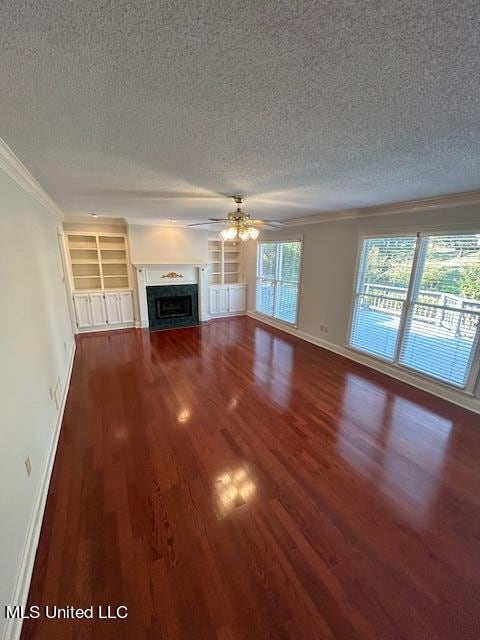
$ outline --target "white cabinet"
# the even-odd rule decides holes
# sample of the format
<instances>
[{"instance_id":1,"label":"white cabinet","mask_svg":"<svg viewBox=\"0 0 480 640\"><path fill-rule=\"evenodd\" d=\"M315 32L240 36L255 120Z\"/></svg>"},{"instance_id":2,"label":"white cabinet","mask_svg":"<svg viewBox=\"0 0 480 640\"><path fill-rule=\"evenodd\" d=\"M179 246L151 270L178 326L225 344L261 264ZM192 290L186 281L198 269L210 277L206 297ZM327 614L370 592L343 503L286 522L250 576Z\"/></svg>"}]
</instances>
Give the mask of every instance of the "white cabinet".
<instances>
[{"instance_id":1,"label":"white cabinet","mask_svg":"<svg viewBox=\"0 0 480 640\"><path fill-rule=\"evenodd\" d=\"M81 329L92 326L92 320L90 304L90 298L89 294L75 294L73 297L76 317L77 327Z\"/></svg>"},{"instance_id":2,"label":"white cabinet","mask_svg":"<svg viewBox=\"0 0 480 640\"><path fill-rule=\"evenodd\" d=\"M108 325L133 323L133 309L132 296L130 292L122 292L120 293L105 293L105 303Z\"/></svg>"},{"instance_id":3,"label":"white cabinet","mask_svg":"<svg viewBox=\"0 0 480 640\"><path fill-rule=\"evenodd\" d=\"M104 297L102 293L96 293L94 294L89 294L90 301L91 315L91 326L95 327L99 327L107 325L107 319L105 306L104 301Z\"/></svg>"},{"instance_id":4,"label":"white cabinet","mask_svg":"<svg viewBox=\"0 0 480 640\"><path fill-rule=\"evenodd\" d=\"M228 308L229 312L244 312L246 309L246 286L239 285L237 286L229 286L228 289Z\"/></svg>"},{"instance_id":5,"label":"white cabinet","mask_svg":"<svg viewBox=\"0 0 480 640\"><path fill-rule=\"evenodd\" d=\"M128 292L88 293L77 293L73 294L73 298L77 324L78 328L84 330L93 330L103 328L115 327L115 325L132 325L134 320L132 294L129 290Z\"/></svg>"},{"instance_id":6,"label":"white cabinet","mask_svg":"<svg viewBox=\"0 0 480 640\"><path fill-rule=\"evenodd\" d=\"M119 298L120 313L122 321L122 323L133 323L134 321L133 301L131 292L122 292L118 294Z\"/></svg>"},{"instance_id":7,"label":"white cabinet","mask_svg":"<svg viewBox=\"0 0 480 640\"><path fill-rule=\"evenodd\" d=\"M210 287L209 295L210 305L210 315L216 315L226 313L228 312L228 292L227 287Z\"/></svg>"},{"instance_id":8,"label":"white cabinet","mask_svg":"<svg viewBox=\"0 0 480 640\"><path fill-rule=\"evenodd\" d=\"M218 295L217 308L217 313L225 313L229 311L228 302L228 292L227 288L222 287L217 290Z\"/></svg>"},{"instance_id":9,"label":"white cabinet","mask_svg":"<svg viewBox=\"0 0 480 640\"><path fill-rule=\"evenodd\" d=\"M214 315L218 313L218 290L217 288L209 287L209 311L210 315Z\"/></svg>"},{"instance_id":10,"label":"white cabinet","mask_svg":"<svg viewBox=\"0 0 480 640\"><path fill-rule=\"evenodd\" d=\"M246 285L240 284L234 285L214 285L209 287L209 311L211 316L231 314L237 314L245 312L246 308Z\"/></svg>"},{"instance_id":11,"label":"white cabinet","mask_svg":"<svg viewBox=\"0 0 480 640\"><path fill-rule=\"evenodd\" d=\"M74 294L74 305L78 328L82 329L86 328L103 326L106 325L106 315L103 294Z\"/></svg>"},{"instance_id":12,"label":"white cabinet","mask_svg":"<svg viewBox=\"0 0 480 640\"><path fill-rule=\"evenodd\" d=\"M110 325L121 324L122 322L119 299L119 293L105 293L105 305L108 323Z\"/></svg>"}]
</instances>

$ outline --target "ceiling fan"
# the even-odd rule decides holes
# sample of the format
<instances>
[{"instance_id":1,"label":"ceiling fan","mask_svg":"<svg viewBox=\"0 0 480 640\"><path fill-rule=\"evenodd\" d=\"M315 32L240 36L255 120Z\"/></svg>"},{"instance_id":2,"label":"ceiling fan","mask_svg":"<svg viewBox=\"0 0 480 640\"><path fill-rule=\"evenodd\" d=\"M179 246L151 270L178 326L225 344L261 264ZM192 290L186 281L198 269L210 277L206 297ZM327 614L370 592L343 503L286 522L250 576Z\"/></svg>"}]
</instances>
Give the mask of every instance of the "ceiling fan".
<instances>
[{"instance_id":1,"label":"ceiling fan","mask_svg":"<svg viewBox=\"0 0 480 640\"><path fill-rule=\"evenodd\" d=\"M259 234L259 228L268 228L273 229L281 227L283 223L276 221L267 221L251 218L250 214L240 209L244 201L244 196L236 195L232 197L237 206L236 210L227 214L227 218L222 219L216 218L209 218L207 222L193 223L186 226L199 226L213 224L226 224L225 228L220 232L220 236L225 240L233 240L238 237L242 241L246 241L250 239L256 239Z\"/></svg>"}]
</instances>

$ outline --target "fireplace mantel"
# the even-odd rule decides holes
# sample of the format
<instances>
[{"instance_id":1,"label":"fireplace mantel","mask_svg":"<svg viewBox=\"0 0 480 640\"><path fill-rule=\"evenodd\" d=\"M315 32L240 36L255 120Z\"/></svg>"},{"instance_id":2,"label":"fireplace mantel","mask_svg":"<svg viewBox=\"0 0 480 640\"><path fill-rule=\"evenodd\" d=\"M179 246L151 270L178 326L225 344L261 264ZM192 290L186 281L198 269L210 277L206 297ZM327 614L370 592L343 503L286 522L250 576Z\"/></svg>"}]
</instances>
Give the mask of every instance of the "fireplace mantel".
<instances>
[{"instance_id":1,"label":"fireplace mantel","mask_svg":"<svg viewBox=\"0 0 480 640\"><path fill-rule=\"evenodd\" d=\"M137 276L138 291L140 318L140 325L143 329L149 327L147 298L146 287L151 286L198 284L199 321L205 321L209 319L207 311L208 307L207 264L203 263L172 263L166 264L160 263L154 264L151 263L147 264L134 264Z\"/></svg>"}]
</instances>

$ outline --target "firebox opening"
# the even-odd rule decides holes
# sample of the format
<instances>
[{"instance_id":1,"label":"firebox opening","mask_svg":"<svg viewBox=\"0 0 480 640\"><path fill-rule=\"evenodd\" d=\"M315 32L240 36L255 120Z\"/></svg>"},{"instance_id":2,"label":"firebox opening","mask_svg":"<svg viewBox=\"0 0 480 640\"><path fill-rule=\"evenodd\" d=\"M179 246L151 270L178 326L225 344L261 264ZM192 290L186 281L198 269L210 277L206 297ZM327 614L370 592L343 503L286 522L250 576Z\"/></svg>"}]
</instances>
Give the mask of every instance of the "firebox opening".
<instances>
[{"instance_id":1,"label":"firebox opening","mask_svg":"<svg viewBox=\"0 0 480 640\"><path fill-rule=\"evenodd\" d=\"M159 298L155 299L156 307L156 315L158 319L187 317L192 315L192 297L187 295L188 296L175 296Z\"/></svg>"}]
</instances>

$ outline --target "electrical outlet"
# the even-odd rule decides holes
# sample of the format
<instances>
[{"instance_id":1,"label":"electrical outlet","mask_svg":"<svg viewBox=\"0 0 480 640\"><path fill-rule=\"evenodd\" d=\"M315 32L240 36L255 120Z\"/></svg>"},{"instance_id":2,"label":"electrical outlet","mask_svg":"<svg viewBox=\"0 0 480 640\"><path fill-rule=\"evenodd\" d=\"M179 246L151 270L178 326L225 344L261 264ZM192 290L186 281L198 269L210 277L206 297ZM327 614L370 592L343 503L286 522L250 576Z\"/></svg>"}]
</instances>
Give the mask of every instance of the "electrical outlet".
<instances>
[{"instance_id":1,"label":"electrical outlet","mask_svg":"<svg viewBox=\"0 0 480 640\"><path fill-rule=\"evenodd\" d=\"M29 456L27 456L25 460L25 466L28 477L29 475L30 477L32 469L31 462Z\"/></svg>"}]
</instances>

